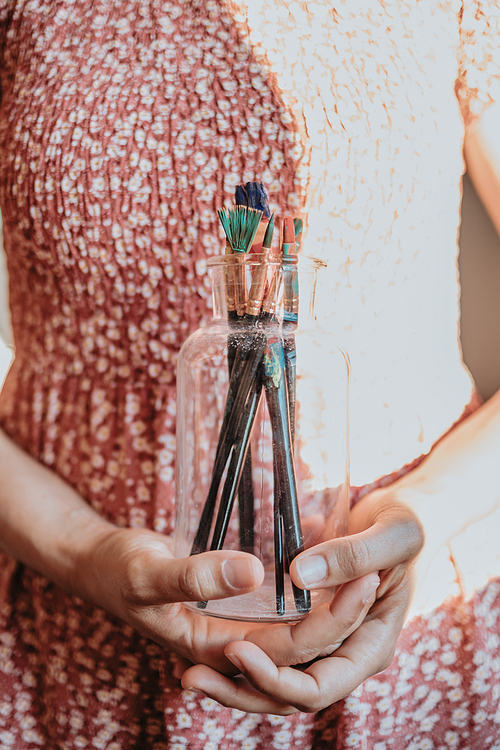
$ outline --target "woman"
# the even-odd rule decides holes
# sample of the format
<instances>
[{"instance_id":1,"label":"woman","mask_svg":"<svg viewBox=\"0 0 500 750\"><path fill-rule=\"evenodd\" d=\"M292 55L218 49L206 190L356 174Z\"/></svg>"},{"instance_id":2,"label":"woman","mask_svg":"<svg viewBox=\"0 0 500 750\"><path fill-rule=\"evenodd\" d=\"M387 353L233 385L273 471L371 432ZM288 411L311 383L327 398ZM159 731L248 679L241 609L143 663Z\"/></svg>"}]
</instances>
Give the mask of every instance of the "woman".
<instances>
[{"instance_id":1,"label":"woman","mask_svg":"<svg viewBox=\"0 0 500 750\"><path fill-rule=\"evenodd\" d=\"M18 748L162 748L373 747L494 746L496 692L491 663L499 648L492 629L498 605L498 585L494 581L471 603L451 598L427 619L409 621L398 643L398 657L384 674L360 683L390 665L420 571L463 525L490 511L497 503L495 457L500 438L498 399L493 399L431 448L463 414L476 408L473 385L462 364L457 341L456 237L465 128L494 89L496 16L480 7L418 2L353 4L256 2L250 8L221 2L91 2L2 0L1 203L9 268L16 357L1 395L2 455L2 588L1 743ZM184 338L209 314L205 259L220 246L215 209L232 196L236 183L263 178L277 211L301 210L307 220L307 252L330 260L323 291L323 319L342 337L353 363L351 423L354 500L349 538L321 543L295 560L291 572L298 586L345 584L330 605L294 627L223 622L194 615L178 603L250 592L261 583L261 565L248 555L220 552L177 561L171 557L176 355ZM482 645L483 673L471 647ZM315 660L305 671L291 667Z\"/></svg>"}]
</instances>

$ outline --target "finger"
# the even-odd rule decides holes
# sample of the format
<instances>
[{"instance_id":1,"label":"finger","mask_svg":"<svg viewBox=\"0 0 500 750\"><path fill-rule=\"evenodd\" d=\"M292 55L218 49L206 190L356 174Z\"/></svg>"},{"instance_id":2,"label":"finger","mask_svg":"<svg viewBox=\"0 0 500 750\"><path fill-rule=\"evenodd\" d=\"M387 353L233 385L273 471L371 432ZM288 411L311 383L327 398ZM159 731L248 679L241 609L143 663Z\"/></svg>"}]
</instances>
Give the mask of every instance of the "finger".
<instances>
[{"instance_id":1,"label":"finger","mask_svg":"<svg viewBox=\"0 0 500 750\"><path fill-rule=\"evenodd\" d=\"M280 701L276 701L260 692L242 677L229 678L203 665L197 665L184 673L181 680L181 684L184 689L203 693L212 698L225 707L252 713L264 713L278 715L289 715L295 713L297 709Z\"/></svg>"},{"instance_id":2,"label":"finger","mask_svg":"<svg viewBox=\"0 0 500 750\"><path fill-rule=\"evenodd\" d=\"M186 670L194 664L205 664L226 674L236 675L237 670L224 654L224 648L231 641L244 639L250 628L248 623L204 616L199 611L185 607L180 603L152 606L136 607L126 621L140 632L174 653L175 676L179 679Z\"/></svg>"},{"instance_id":3,"label":"finger","mask_svg":"<svg viewBox=\"0 0 500 750\"><path fill-rule=\"evenodd\" d=\"M236 641L228 645L225 650L226 655L245 677L249 684L224 677L205 667L196 667L185 672L182 679L182 685L205 693L223 705L245 711L272 713L286 715L295 710L313 712L323 709L348 695L367 678L389 666L403 621L403 615L407 598L407 587L401 586L398 591L373 607L372 612L378 609L378 613L370 614L333 655L316 662L304 671L285 666L277 667L269 656L254 644L247 641Z\"/></svg>"},{"instance_id":4,"label":"finger","mask_svg":"<svg viewBox=\"0 0 500 750\"><path fill-rule=\"evenodd\" d=\"M171 652L170 659L173 667L172 674L176 679L180 680L182 676L189 668L193 666L193 663L187 659L186 659L181 656Z\"/></svg>"},{"instance_id":5,"label":"finger","mask_svg":"<svg viewBox=\"0 0 500 750\"><path fill-rule=\"evenodd\" d=\"M303 672L289 667L276 667L270 658L253 644L240 641L229 644L225 650L226 655L254 687L269 698L293 706L301 711L318 711L344 698L366 679L388 667L392 660L396 644L404 619L404 614L408 599L408 585L403 582L393 593L374 605L371 612L358 629L353 632L332 656L318 660Z\"/></svg>"},{"instance_id":6,"label":"finger","mask_svg":"<svg viewBox=\"0 0 500 750\"><path fill-rule=\"evenodd\" d=\"M204 668L190 670L183 676L182 685L205 693L224 705L242 710L282 714L290 713L294 710L311 711L326 705L322 702L321 690L322 686L309 674L290 667L277 667L272 660L254 644L235 641L226 648L226 655L249 681L249 686L242 681L232 680L216 675Z\"/></svg>"},{"instance_id":7,"label":"finger","mask_svg":"<svg viewBox=\"0 0 500 750\"><path fill-rule=\"evenodd\" d=\"M423 544L423 534L420 524L412 512L403 506L398 506L381 513L370 528L365 531L326 542L308 550L295 558L290 567L290 574L294 583L303 588L311 589L332 586L361 577L371 572L389 569L404 562L408 562L417 555Z\"/></svg>"},{"instance_id":8,"label":"finger","mask_svg":"<svg viewBox=\"0 0 500 750\"><path fill-rule=\"evenodd\" d=\"M278 665L285 666L305 663L320 656L330 653L361 624L375 599L377 588L380 582L378 575L372 573L358 580L345 584L338 589L330 604L321 605L304 619L292 625L285 623L263 630L254 631L247 636L246 640L255 643Z\"/></svg>"},{"instance_id":9,"label":"finger","mask_svg":"<svg viewBox=\"0 0 500 750\"><path fill-rule=\"evenodd\" d=\"M255 556L249 554L229 551L214 551L175 560L160 550L151 548L136 554L128 561L125 586L127 599L139 606L188 601L203 601L245 594L255 589L262 583L264 576L263 566Z\"/></svg>"}]
</instances>

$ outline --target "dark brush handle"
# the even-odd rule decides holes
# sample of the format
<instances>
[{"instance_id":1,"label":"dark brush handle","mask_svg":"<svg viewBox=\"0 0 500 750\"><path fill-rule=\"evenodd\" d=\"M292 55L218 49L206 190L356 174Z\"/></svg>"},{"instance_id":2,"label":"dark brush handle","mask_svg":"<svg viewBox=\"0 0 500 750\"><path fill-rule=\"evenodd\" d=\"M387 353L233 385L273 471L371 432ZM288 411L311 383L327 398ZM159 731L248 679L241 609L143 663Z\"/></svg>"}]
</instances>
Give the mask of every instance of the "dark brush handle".
<instances>
[{"instance_id":1,"label":"dark brush handle","mask_svg":"<svg viewBox=\"0 0 500 750\"><path fill-rule=\"evenodd\" d=\"M273 457L276 467L275 476L278 480L277 492L280 511L283 518L283 535L289 563L304 550L299 510L292 445L290 433L289 407L285 373L285 360L282 340L276 336L270 336L263 360L263 379L273 435ZM309 612L311 605L310 591L300 589L292 583L296 608L299 613Z\"/></svg>"},{"instance_id":2,"label":"dark brush handle","mask_svg":"<svg viewBox=\"0 0 500 750\"><path fill-rule=\"evenodd\" d=\"M230 393L236 394L230 407L228 406L229 394L219 438L209 491L205 502L196 536L190 554L198 554L205 551L207 547L220 484L224 470L240 430L245 411L245 407L254 387L258 369L266 344L266 338L263 332L259 330L247 332L241 336L233 364L230 381Z\"/></svg>"}]
</instances>

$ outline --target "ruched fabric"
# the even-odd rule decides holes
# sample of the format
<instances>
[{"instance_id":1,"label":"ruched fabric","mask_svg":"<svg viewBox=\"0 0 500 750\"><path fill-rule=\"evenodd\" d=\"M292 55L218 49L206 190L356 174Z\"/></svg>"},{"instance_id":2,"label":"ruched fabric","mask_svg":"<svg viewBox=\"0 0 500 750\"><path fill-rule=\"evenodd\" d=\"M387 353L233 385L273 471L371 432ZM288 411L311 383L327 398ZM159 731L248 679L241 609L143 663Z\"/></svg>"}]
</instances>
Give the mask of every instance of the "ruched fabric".
<instances>
[{"instance_id":1,"label":"ruched fabric","mask_svg":"<svg viewBox=\"0 0 500 750\"><path fill-rule=\"evenodd\" d=\"M480 40L493 38L476 2L464 13L459 2L350 3L270 1L266 17L257 1L247 17L244 4L210 0L0 0L0 199L9 272L16 357L0 397L0 427L26 451L69 482L98 512L119 526L147 527L169 535L173 530L175 446L175 364L182 341L210 315L211 299L205 259L222 248L215 209L232 202L235 184L263 178L277 214L301 212L310 218L311 254L331 254L327 323L337 328L353 360L353 483L379 486L397 467L417 459L459 417L471 394L471 380L461 365L456 337L457 291L455 265L463 125L455 87L468 119L487 101L486 85L497 69L488 47L479 55ZM4 555L0 567L0 749L237 750L364 748L400 750L498 748L499 585L494 581L471 602L452 599L428 616L412 620L402 634L393 666L320 715L262 716L230 710L180 688L168 653L103 611L81 601ZM443 101L434 87L432 56L440 51L449 97ZM416 76L417 105L408 102L404 65ZM315 51L309 25L325 34L323 51ZM435 307L440 295L453 309L444 322ZM293 87L295 62L306 71L305 85ZM390 64L387 42L401 51L402 65ZM264 17L261 50L252 36ZM354 71L365 87L358 88L345 71ZM436 183L428 184L430 164L436 165ZM447 164L447 144L455 147L453 163ZM439 255L443 231L451 240ZM422 327L444 345L434 347ZM415 261L404 271L405 256ZM426 23L438 32L428 37Z\"/></svg>"}]
</instances>

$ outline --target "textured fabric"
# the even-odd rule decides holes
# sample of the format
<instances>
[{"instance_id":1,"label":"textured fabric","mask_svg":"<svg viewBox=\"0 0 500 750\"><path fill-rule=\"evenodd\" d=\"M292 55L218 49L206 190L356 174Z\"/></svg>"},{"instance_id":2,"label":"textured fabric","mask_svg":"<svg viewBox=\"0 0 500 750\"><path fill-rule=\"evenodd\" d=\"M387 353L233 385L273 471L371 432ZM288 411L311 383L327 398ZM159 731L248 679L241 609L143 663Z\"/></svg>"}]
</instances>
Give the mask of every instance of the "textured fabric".
<instances>
[{"instance_id":1,"label":"textured fabric","mask_svg":"<svg viewBox=\"0 0 500 750\"><path fill-rule=\"evenodd\" d=\"M470 119L491 94L498 57L493 45L499 17L479 3L426 2L386 3L273 2L225 6L222 0L144 1L1 0L0 200L11 283L11 310L17 356L0 398L0 425L25 450L61 475L97 510L119 526L145 526L170 534L173 524L175 439L175 363L180 344L211 312L205 257L219 251L221 240L215 209L232 200L235 183L264 178L275 210L301 210L308 220L307 251L331 261L319 302L323 319L344 342L353 363L353 483L373 483L424 453L459 416L470 397L471 382L461 362L457 338L456 240L462 168L463 116ZM319 718L301 714L286 718L248 715L180 690L165 652L124 625L4 557L1 568L0 699L0 750L99 748L110 750L321 748L488 748L497 746L499 643L495 624L500 602L495 581L471 603L456 600L405 628L394 665Z\"/></svg>"}]
</instances>

